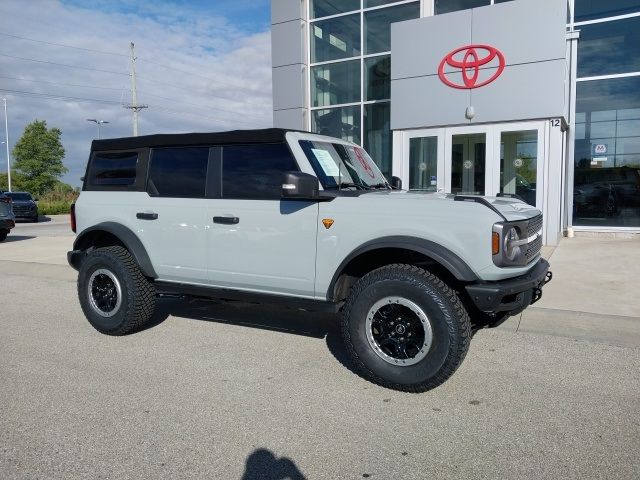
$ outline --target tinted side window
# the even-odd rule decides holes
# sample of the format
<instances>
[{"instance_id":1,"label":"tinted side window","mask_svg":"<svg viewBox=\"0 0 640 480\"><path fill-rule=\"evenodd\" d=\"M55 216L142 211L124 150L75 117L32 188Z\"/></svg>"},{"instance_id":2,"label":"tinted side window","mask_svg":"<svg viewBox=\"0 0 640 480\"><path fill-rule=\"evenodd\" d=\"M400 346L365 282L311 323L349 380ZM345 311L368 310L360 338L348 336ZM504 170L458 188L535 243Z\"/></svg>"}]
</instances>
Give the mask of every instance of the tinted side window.
<instances>
[{"instance_id":1,"label":"tinted side window","mask_svg":"<svg viewBox=\"0 0 640 480\"><path fill-rule=\"evenodd\" d=\"M223 198L252 199L281 199L282 174L287 171L298 170L297 165L286 144L263 144L257 145L228 146L223 148Z\"/></svg>"},{"instance_id":2,"label":"tinted side window","mask_svg":"<svg viewBox=\"0 0 640 480\"><path fill-rule=\"evenodd\" d=\"M113 186L128 187L134 185L136 178L136 168L138 161L138 152L119 152L117 153L96 153L91 162L91 166L89 174L88 184L94 186Z\"/></svg>"},{"instance_id":3,"label":"tinted side window","mask_svg":"<svg viewBox=\"0 0 640 480\"><path fill-rule=\"evenodd\" d=\"M193 198L205 198L207 170L209 151L209 147L183 147L181 148L167 148L153 149L151 155L147 189L148 193L153 196Z\"/></svg>"}]
</instances>

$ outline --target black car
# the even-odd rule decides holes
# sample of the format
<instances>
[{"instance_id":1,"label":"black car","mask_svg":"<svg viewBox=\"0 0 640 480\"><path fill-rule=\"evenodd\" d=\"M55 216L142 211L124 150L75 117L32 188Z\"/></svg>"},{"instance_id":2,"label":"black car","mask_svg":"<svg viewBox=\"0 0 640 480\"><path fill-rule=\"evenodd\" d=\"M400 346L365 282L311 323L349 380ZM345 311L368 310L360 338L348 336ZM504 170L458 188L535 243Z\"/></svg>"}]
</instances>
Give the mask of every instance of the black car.
<instances>
[{"instance_id":1,"label":"black car","mask_svg":"<svg viewBox=\"0 0 640 480\"><path fill-rule=\"evenodd\" d=\"M15 221L14 215L12 209L12 203L10 198L1 191L0 192L0 242L5 240L10 231L15 225Z\"/></svg>"},{"instance_id":2,"label":"black car","mask_svg":"<svg viewBox=\"0 0 640 480\"><path fill-rule=\"evenodd\" d=\"M38 207L36 203L29 192L5 192L4 194L12 198L13 210L16 219L25 218L30 220L33 222L38 222Z\"/></svg>"}]
</instances>

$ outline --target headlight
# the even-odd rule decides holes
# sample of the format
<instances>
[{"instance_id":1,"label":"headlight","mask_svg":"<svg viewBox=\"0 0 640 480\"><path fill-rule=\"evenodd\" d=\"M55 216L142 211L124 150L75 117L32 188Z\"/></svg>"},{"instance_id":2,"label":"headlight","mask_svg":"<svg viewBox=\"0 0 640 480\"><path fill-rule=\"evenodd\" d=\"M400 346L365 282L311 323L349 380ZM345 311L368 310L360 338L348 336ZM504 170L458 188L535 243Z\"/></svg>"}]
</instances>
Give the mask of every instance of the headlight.
<instances>
[{"instance_id":1,"label":"headlight","mask_svg":"<svg viewBox=\"0 0 640 480\"><path fill-rule=\"evenodd\" d=\"M511 262L514 262L518 260L522 254L520 246L520 236L517 227L509 227L506 231L504 235L504 254L507 260Z\"/></svg>"}]
</instances>

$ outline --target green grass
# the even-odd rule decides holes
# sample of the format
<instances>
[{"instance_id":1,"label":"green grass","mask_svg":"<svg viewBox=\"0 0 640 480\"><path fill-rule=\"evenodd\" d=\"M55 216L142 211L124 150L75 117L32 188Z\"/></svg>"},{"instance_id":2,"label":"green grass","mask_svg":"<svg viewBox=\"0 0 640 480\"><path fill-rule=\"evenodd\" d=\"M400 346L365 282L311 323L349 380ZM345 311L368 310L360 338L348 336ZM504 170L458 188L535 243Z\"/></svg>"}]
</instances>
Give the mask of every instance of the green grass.
<instances>
[{"instance_id":1,"label":"green grass","mask_svg":"<svg viewBox=\"0 0 640 480\"><path fill-rule=\"evenodd\" d=\"M65 193L51 192L42 196L38 201L38 206L39 214L43 215L69 214L71 205L77 198L77 193Z\"/></svg>"}]
</instances>

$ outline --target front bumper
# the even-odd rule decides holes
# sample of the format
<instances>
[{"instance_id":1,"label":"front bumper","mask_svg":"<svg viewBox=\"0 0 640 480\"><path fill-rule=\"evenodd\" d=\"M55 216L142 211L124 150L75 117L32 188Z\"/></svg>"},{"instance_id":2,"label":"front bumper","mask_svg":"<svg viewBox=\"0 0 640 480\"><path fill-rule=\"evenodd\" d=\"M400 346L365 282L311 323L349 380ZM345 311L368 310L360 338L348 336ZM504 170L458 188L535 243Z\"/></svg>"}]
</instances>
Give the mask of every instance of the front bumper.
<instances>
[{"instance_id":1,"label":"front bumper","mask_svg":"<svg viewBox=\"0 0 640 480\"><path fill-rule=\"evenodd\" d=\"M0 229L4 230L9 229L9 230L15 227L15 221L12 219L0 219Z\"/></svg>"},{"instance_id":2,"label":"front bumper","mask_svg":"<svg viewBox=\"0 0 640 480\"><path fill-rule=\"evenodd\" d=\"M501 281L476 283L465 286L471 300L480 311L488 313L506 312L510 315L516 315L541 298L542 294L542 287L551 280L552 274L549 270L549 264L546 260L541 258L525 275Z\"/></svg>"}]
</instances>

